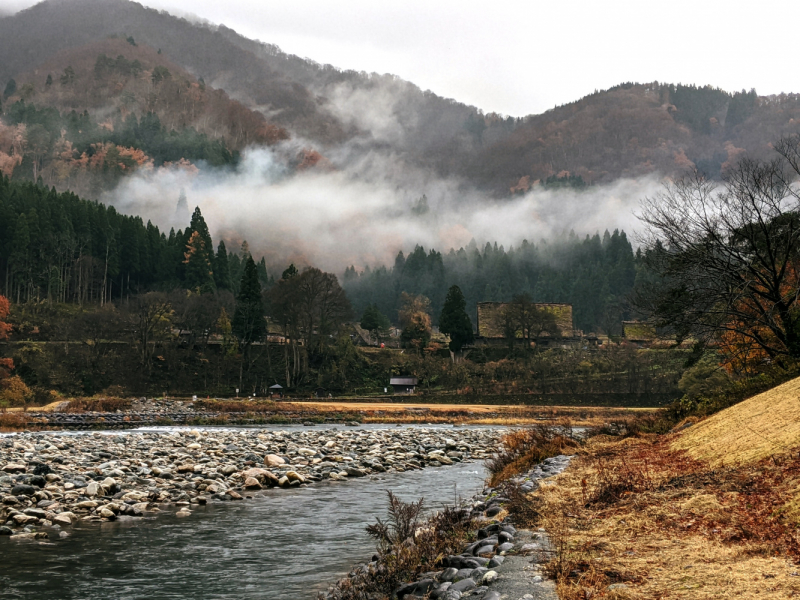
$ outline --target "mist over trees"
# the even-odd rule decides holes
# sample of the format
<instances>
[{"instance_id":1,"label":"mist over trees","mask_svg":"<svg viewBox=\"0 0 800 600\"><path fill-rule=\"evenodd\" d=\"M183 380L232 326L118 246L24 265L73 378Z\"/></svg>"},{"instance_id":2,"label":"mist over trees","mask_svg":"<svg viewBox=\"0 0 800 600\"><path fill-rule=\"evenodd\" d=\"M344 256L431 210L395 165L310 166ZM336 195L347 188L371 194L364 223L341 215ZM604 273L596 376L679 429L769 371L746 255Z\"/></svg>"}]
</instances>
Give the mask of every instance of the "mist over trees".
<instances>
[{"instance_id":1,"label":"mist over trees","mask_svg":"<svg viewBox=\"0 0 800 600\"><path fill-rule=\"evenodd\" d=\"M46 301L82 304L103 303L145 292L180 288L202 292L231 290L238 293L245 255L228 254L222 243L215 256L210 234L200 211L196 209L187 229L166 233L140 217L120 214L112 207L82 199L70 192L61 193L30 183L15 182L0 175L0 291L14 302ZM264 286L270 283L263 257L257 265L258 277ZM215 273L219 273L220 285L216 286Z\"/></svg>"},{"instance_id":2,"label":"mist over trees","mask_svg":"<svg viewBox=\"0 0 800 600\"><path fill-rule=\"evenodd\" d=\"M607 332L613 335L621 335L621 321L632 314L625 301L635 284L640 256L634 252L625 232L616 231L580 238L571 232L556 239L534 243L526 241L507 250L502 246L486 244L482 249L475 244L445 253L432 249L427 251L420 245L406 257L401 251L392 266L359 271L349 266L343 275L343 285L358 315L371 306L394 321L403 305L402 293L423 295L430 300L430 313L434 325L440 325L439 320L448 290L455 284L463 294L467 315L475 319L477 301L510 301L514 295L527 293L534 302L563 302L573 304L574 326L588 332Z\"/></svg>"}]
</instances>

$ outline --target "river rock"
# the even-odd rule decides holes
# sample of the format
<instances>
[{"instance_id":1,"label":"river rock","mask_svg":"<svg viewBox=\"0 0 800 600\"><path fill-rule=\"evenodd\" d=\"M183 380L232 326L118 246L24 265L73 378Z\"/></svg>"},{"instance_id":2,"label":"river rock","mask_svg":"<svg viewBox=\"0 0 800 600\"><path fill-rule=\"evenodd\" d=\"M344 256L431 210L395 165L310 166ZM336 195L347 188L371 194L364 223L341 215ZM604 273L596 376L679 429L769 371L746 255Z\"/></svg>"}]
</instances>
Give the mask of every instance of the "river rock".
<instances>
[{"instance_id":1,"label":"river rock","mask_svg":"<svg viewBox=\"0 0 800 600\"><path fill-rule=\"evenodd\" d=\"M257 490L262 489L262 485L256 478L252 477L248 477L244 482L244 487L248 489L253 489Z\"/></svg>"},{"instance_id":2,"label":"river rock","mask_svg":"<svg viewBox=\"0 0 800 600\"><path fill-rule=\"evenodd\" d=\"M291 483L291 481L298 481L302 484L305 480L300 474L295 471L288 471L285 475Z\"/></svg>"},{"instance_id":3,"label":"river rock","mask_svg":"<svg viewBox=\"0 0 800 600\"><path fill-rule=\"evenodd\" d=\"M71 525L73 521L76 517L74 513L68 512L64 512L56 515L52 518L53 523L60 525Z\"/></svg>"},{"instance_id":4,"label":"river rock","mask_svg":"<svg viewBox=\"0 0 800 600\"><path fill-rule=\"evenodd\" d=\"M469 578L464 579L454 583L448 588L448 592L459 592L462 594L467 591L471 590L477 587L475 581Z\"/></svg>"},{"instance_id":5,"label":"river rock","mask_svg":"<svg viewBox=\"0 0 800 600\"><path fill-rule=\"evenodd\" d=\"M493 570L491 570L483 574L481 581L484 585L490 584L497 580L499 576L497 572Z\"/></svg>"},{"instance_id":6,"label":"river rock","mask_svg":"<svg viewBox=\"0 0 800 600\"><path fill-rule=\"evenodd\" d=\"M286 461L282 458L274 454L270 454L265 457L264 462L267 466L272 467L283 465Z\"/></svg>"},{"instance_id":7,"label":"river rock","mask_svg":"<svg viewBox=\"0 0 800 600\"><path fill-rule=\"evenodd\" d=\"M13 515L12 520L19 526L23 526L31 523L35 523L38 521L37 517L27 515L20 513Z\"/></svg>"},{"instance_id":8,"label":"river rock","mask_svg":"<svg viewBox=\"0 0 800 600\"><path fill-rule=\"evenodd\" d=\"M36 488L30 485L23 484L19 484L14 486L11 490L11 494L15 496L31 496L36 493Z\"/></svg>"},{"instance_id":9,"label":"river rock","mask_svg":"<svg viewBox=\"0 0 800 600\"><path fill-rule=\"evenodd\" d=\"M21 464L9 463L4 466L1 470L7 473L23 473L27 470L25 465Z\"/></svg>"}]
</instances>

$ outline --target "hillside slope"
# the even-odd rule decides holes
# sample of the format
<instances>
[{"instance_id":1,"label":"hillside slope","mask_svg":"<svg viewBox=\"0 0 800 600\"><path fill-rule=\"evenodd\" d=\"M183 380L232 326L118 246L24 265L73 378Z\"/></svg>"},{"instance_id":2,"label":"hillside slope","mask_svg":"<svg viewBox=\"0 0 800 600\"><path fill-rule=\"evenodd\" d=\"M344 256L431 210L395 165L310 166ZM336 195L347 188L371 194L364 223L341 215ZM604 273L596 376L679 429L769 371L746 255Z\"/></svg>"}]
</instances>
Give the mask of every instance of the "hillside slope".
<instances>
[{"instance_id":1,"label":"hillside slope","mask_svg":"<svg viewBox=\"0 0 800 600\"><path fill-rule=\"evenodd\" d=\"M800 378L797 378L728 408L689 428L672 443L673 448L686 451L692 457L715 466L722 465L749 464L770 456L788 453L800 447Z\"/></svg>"},{"instance_id":2,"label":"hillside slope","mask_svg":"<svg viewBox=\"0 0 800 600\"><path fill-rule=\"evenodd\" d=\"M115 36L160 50L163 56L195 77L221 89L297 137L309 140L340 167L376 152L391 157L393 164L427 170L439 176L453 176L498 197L529 190L538 181L572 175L572 180L594 183L647 174L677 175L695 167L715 178L744 153L763 154L780 136L800 132L800 99L794 94L759 98L754 91L729 93L714 88L661 84L624 84L540 114L517 119L491 113L437 95L391 75L369 74L343 70L281 52L276 46L246 39L227 27L195 23L124 0L49 0L0 20L0 88L10 78L35 70L60 52Z\"/></svg>"},{"instance_id":3,"label":"hillside slope","mask_svg":"<svg viewBox=\"0 0 800 600\"><path fill-rule=\"evenodd\" d=\"M0 125L0 170L17 179L40 179L46 185L90 195L113 187L119 179L139 169L174 165L194 169L197 163L215 166L237 163L239 152L251 145L272 145L290 136L286 130L267 121L263 114L252 110L194 77L153 48L136 43L133 39L108 38L91 44L58 52L33 70L16 75L16 89L6 88L5 104Z\"/></svg>"}]
</instances>

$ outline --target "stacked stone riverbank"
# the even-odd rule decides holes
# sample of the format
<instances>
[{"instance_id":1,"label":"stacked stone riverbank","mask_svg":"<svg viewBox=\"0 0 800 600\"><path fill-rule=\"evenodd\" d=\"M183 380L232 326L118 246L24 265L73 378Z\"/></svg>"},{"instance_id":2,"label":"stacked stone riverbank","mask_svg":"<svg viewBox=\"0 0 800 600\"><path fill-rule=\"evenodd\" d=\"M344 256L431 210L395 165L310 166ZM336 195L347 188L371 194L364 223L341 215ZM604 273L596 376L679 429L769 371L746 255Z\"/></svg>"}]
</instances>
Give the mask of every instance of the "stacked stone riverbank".
<instances>
[{"instance_id":1,"label":"stacked stone riverbank","mask_svg":"<svg viewBox=\"0 0 800 600\"><path fill-rule=\"evenodd\" d=\"M505 495L509 483L525 494L535 491L543 481L560 473L568 466L572 456L561 455L546 459L529 472L514 478L497 488L488 488L465 502L471 516L480 527L470 536L473 541L464 542L461 554L442 557L438 563L439 570L423 573L414 581L408 582L393 591L392 597L401 600L459 600L466 598L481 600L558 600L553 582L547 579L540 566L553 556L547 535L543 530L533 531L515 528L514 515L507 512L503 506L510 501ZM385 570L381 557L376 555L371 562L359 566L347 576L351 579ZM333 586L326 595L320 594L320 600L341 600L343 590L350 589L346 578Z\"/></svg>"},{"instance_id":2,"label":"stacked stone riverbank","mask_svg":"<svg viewBox=\"0 0 800 600\"><path fill-rule=\"evenodd\" d=\"M412 428L384 429L310 429L295 431L239 430L185 430L169 432L133 432L122 434L23 433L0 438L0 534L10 534L15 539L31 539L66 534L66 529L78 522L100 522L121 519L132 519L163 510L176 510L179 516L189 516L193 506L209 502L243 500L268 487L290 487L310 485L325 479L339 481L390 471L404 471L447 465L466 460L482 460L491 454L500 431L491 429L443 428Z\"/></svg>"}]
</instances>

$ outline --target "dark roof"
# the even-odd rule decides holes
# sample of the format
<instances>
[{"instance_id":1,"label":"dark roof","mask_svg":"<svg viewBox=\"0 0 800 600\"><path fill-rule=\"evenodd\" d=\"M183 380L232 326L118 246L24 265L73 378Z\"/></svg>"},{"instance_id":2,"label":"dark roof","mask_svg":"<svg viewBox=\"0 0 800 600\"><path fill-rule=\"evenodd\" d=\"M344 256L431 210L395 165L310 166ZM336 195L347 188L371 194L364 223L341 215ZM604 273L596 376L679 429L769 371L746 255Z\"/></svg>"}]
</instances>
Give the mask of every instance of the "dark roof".
<instances>
[{"instance_id":1,"label":"dark roof","mask_svg":"<svg viewBox=\"0 0 800 600\"><path fill-rule=\"evenodd\" d=\"M405 385L416 386L419 380L415 377L391 377L390 380L390 385L394 386L395 385Z\"/></svg>"},{"instance_id":2,"label":"dark roof","mask_svg":"<svg viewBox=\"0 0 800 600\"><path fill-rule=\"evenodd\" d=\"M278 384L274 384L276 385L270 386L269 390L270 389L284 389Z\"/></svg>"}]
</instances>

